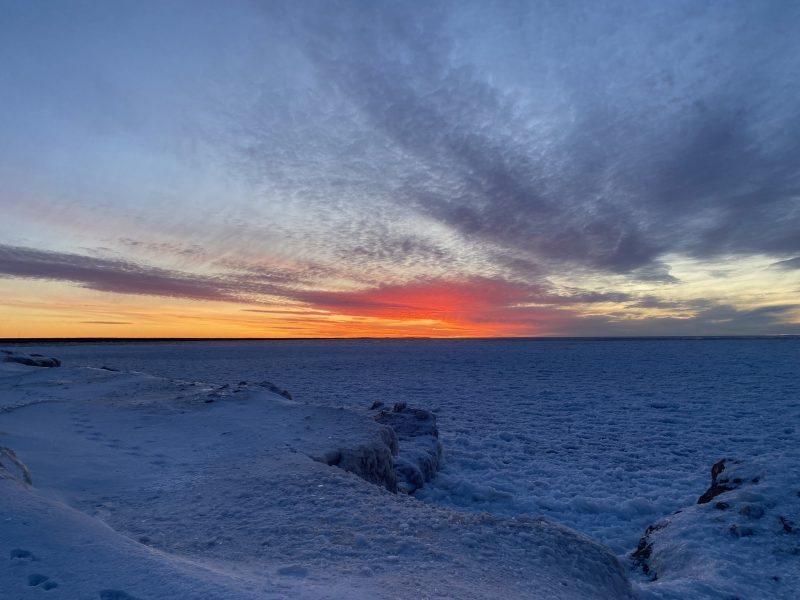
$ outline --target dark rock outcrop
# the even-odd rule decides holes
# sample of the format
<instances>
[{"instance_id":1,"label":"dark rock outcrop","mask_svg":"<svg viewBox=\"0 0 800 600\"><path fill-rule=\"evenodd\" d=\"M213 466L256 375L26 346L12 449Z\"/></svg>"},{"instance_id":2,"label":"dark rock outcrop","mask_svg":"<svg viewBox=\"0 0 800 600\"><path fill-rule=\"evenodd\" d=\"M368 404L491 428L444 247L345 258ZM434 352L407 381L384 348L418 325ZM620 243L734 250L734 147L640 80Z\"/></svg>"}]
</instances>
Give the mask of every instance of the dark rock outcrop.
<instances>
[{"instance_id":1,"label":"dark rock outcrop","mask_svg":"<svg viewBox=\"0 0 800 600\"><path fill-rule=\"evenodd\" d=\"M666 527L670 523L667 521L663 521L649 526L646 530L644 535L639 541L637 548L631 555L631 559L634 567L641 569L644 574L650 576L652 580L657 579L657 574L651 568L649 561L651 557L653 548L652 534Z\"/></svg>"},{"instance_id":2,"label":"dark rock outcrop","mask_svg":"<svg viewBox=\"0 0 800 600\"><path fill-rule=\"evenodd\" d=\"M800 493L795 486L789 462L781 455L769 457L761 456L744 461L725 459L714 464L711 471L711 485L695 504L678 511L648 527L630 557L632 565L652 580L659 579L663 589L681 585L680 581L699 580L714 594L704 597L754 597L797 598L796 590L800 590L800 572L796 568L796 558L800 553L800 541L792 516L800 513ZM766 589L774 590L774 594L765 594Z\"/></svg>"},{"instance_id":3,"label":"dark rock outcrop","mask_svg":"<svg viewBox=\"0 0 800 600\"><path fill-rule=\"evenodd\" d=\"M726 462L732 462L739 465L739 461L731 461L728 459L722 459L713 465L711 471L711 484L704 494L698 498L697 504L704 504L709 502L714 498L722 493L736 489L743 481L738 478L732 478L725 476L720 476L725 472Z\"/></svg>"}]
</instances>

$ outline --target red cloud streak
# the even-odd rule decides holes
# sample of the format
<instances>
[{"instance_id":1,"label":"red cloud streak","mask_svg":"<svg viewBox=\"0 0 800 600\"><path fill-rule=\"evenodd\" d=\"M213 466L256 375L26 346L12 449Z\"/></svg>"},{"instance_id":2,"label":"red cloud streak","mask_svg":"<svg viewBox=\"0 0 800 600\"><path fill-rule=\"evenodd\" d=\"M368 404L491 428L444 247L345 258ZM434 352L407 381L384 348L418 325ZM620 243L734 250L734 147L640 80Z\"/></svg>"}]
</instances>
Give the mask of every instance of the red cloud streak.
<instances>
[{"instance_id":1,"label":"red cloud streak","mask_svg":"<svg viewBox=\"0 0 800 600\"><path fill-rule=\"evenodd\" d=\"M464 335L511 335L530 332L521 332L514 316L519 316L519 309L514 309L515 305L533 300L536 290L530 286L487 278L474 278L466 280L429 280L400 285L388 285L359 292L316 292L305 294L302 299L316 307L338 314L396 320L435 320L464 331Z\"/></svg>"}]
</instances>

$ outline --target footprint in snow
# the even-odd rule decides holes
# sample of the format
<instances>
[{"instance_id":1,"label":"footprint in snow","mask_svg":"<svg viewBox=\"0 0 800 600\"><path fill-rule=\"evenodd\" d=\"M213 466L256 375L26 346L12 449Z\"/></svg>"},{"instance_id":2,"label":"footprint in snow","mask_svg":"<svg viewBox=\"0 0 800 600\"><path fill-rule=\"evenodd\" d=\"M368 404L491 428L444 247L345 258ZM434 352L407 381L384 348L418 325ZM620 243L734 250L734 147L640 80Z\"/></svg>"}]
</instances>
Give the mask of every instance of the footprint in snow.
<instances>
[{"instance_id":1,"label":"footprint in snow","mask_svg":"<svg viewBox=\"0 0 800 600\"><path fill-rule=\"evenodd\" d=\"M15 548L10 551L10 558L11 562L16 563L26 563L31 562L37 560L35 556L29 551L24 549Z\"/></svg>"},{"instance_id":2,"label":"footprint in snow","mask_svg":"<svg viewBox=\"0 0 800 600\"><path fill-rule=\"evenodd\" d=\"M50 579L48 576L40 574L32 574L28 576L28 586L33 587L40 587L47 591L58 587L58 583Z\"/></svg>"}]
</instances>

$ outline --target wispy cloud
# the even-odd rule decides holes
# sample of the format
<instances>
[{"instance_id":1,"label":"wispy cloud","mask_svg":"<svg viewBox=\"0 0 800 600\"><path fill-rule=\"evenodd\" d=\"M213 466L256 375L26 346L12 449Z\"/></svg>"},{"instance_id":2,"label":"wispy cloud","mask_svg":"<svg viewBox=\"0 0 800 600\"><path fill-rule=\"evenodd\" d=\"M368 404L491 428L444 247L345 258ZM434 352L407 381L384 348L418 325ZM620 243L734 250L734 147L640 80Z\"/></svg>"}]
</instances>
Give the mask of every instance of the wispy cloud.
<instances>
[{"instance_id":1,"label":"wispy cloud","mask_svg":"<svg viewBox=\"0 0 800 600\"><path fill-rule=\"evenodd\" d=\"M782 269L793 270L800 270L800 256L777 262L772 265L773 267Z\"/></svg>"},{"instance_id":2,"label":"wispy cloud","mask_svg":"<svg viewBox=\"0 0 800 600\"><path fill-rule=\"evenodd\" d=\"M416 7L374 2L369 11L358 5L301 5L280 14L292 20L294 37L313 67L318 87L330 91L330 103L299 104L311 122L332 110L342 121L326 118L327 134L301 139L279 129L280 151L265 142L248 145L248 160L268 179L290 186L289 173L317 186L308 200L326 202L343 194L366 205L386 197L459 232L464 238L546 265L589 267L645 280L671 280L662 257L677 253L699 258L736 254L800 252L799 170L794 159L800 149L800 109L787 96L792 85L786 77L799 64L800 42L779 24L798 17L798 7L779 5L698 6L689 2L631 9L623 3L564 6L558 10L523 4L495 11L482 4L440 2ZM287 162L287 146L298 161L309 161L317 173L308 178L299 163ZM260 110L281 112L281 99L271 96ZM278 132L273 125L252 135L265 141Z\"/></svg>"},{"instance_id":3,"label":"wispy cloud","mask_svg":"<svg viewBox=\"0 0 800 600\"><path fill-rule=\"evenodd\" d=\"M549 285L511 282L501 278L476 277L464 279L421 278L404 284L386 284L355 291L310 290L298 287L277 286L240 273L206 276L117 260L0 245L0 274L10 277L64 281L105 292L244 304L241 312L269 319L271 331L292 331L330 335L378 332L395 335L424 334L426 327L433 333L455 335L604 335L615 334L638 335L649 334L782 333L800 331L796 321L800 304L780 304L745 310L706 299L668 301L651 295L637 296L628 293L585 290L578 288L557 289ZM81 322L96 325L130 325L133 321L96 319ZM594 304L615 305L620 308L600 315L586 308ZM641 313L648 310L667 311L670 315Z\"/></svg>"},{"instance_id":4,"label":"wispy cloud","mask_svg":"<svg viewBox=\"0 0 800 600\"><path fill-rule=\"evenodd\" d=\"M367 327L381 321L402 332L402 318L473 332L530 333L766 332L790 330L800 318L790 303L800 265L800 78L800 40L791 24L800 22L800 5L788 2L630 2L524 3L441 0L426 3L305 1L234 4L199 12L179 2L155 13L90 3L77 8L77 17L20 5L0 19L3 111L2 170L0 276L59 281L102 292L242 304L241 316L308 332L309 322L339 319ZM85 317L130 319L125 313L99 312ZM120 9L130 27L116 29ZM96 61L96 47L104 47L105 61Z\"/></svg>"},{"instance_id":5,"label":"wispy cloud","mask_svg":"<svg viewBox=\"0 0 800 600\"><path fill-rule=\"evenodd\" d=\"M91 289L122 294L152 295L203 300L232 301L238 299L233 288L224 279L192 275L124 261L95 258L77 254L45 251L27 248L0 245L0 273L7 276L25 278L70 281Z\"/></svg>"}]
</instances>

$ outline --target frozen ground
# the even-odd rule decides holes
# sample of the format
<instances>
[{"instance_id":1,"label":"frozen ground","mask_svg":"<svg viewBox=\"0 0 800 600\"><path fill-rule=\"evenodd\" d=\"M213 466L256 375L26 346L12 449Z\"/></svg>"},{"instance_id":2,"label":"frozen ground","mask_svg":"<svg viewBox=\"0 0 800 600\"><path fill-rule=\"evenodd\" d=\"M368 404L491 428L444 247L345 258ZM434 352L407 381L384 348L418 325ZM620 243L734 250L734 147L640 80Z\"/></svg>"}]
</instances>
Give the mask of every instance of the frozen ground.
<instances>
[{"instance_id":1,"label":"frozen ground","mask_svg":"<svg viewBox=\"0 0 800 600\"><path fill-rule=\"evenodd\" d=\"M290 390L294 398L318 406L363 408L378 399L388 404L404 401L436 411L444 452L443 471L415 495L431 505L506 516L544 516L586 533L611 547L623 560L635 548L646 528L676 511L692 506L709 484L709 466L726 456L765 465L767 482L796 475L800 444L800 339L749 340L525 341L327 341L96 345L76 345L26 349L59 356L66 366L80 364L138 370L165 377L229 384L266 379ZM638 582L641 594L680 598L693 589L691 597L728 598L739 588L741 597L797 597L800 548L795 536L775 526L781 516L800 522L800 515L774 515L768 505L763 527L780 542L759 544L768 534L738 537L729 532L734 522L717 528L726 535L695 547L695 570L680 569L669 557L656 583ZM674 530L703 529L709 522L720 523L723 516L709 505L688 510ZM769 487L763 502L797 512L787 485ZM654 551L668 557L671 536L654 544ZM716 568L749 561L749 570ZM788 573L768 573L767 565Z\"/></svg>"},{"instance_id":2,"label":"frozen ground","mask_svg":"<svg viewBox=\"0 0 800 600\"><path fill-rule=\"evenodd\" d=\"M460 513L387 491L385 473L392 465L393 437L368 413L298 403L249 383L224 387L103 369L68 366L45 368L5 362L0 358L0 598L14 600L41 598L120 600L173 598L183 600L466 598L634 598L624 568L609 549L567 528L538 519ZM359 476L318 460L337 455Z\"/></svg>"}]
</instances>

